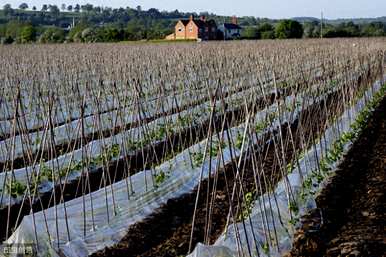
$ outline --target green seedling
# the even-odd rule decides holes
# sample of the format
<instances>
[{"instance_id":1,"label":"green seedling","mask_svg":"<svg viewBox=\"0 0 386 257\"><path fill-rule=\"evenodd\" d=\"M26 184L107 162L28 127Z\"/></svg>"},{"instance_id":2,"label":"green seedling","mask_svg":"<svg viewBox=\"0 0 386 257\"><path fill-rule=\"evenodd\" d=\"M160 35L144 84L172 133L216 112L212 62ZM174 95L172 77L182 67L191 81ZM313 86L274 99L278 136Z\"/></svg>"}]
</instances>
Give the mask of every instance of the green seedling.
<instances>
[{"instance_id":1,"label":"green seedling","mask_svg":"<svg viewBox=\"0 0 386 257\"><path fill-rule=\"evenodd\" d=\"M12 197L16 197L15 198L24 194L27 188L28 187L24 184L16 180L12 180L12 182L6 184L6 192L12 196Z\"/></svg>"}]
</instances>

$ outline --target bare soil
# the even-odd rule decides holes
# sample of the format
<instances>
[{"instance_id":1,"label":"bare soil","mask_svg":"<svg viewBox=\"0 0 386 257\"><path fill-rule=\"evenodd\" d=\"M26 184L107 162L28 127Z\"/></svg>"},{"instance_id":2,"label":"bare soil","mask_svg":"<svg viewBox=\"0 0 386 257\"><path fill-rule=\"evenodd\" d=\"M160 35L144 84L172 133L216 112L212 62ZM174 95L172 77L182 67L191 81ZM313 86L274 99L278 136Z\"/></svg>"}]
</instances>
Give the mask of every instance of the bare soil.
<instances>
[{"instance_id":1,"label":"bare soil","mask_svg":"<svg viewBox=\"0 0 386 257\"><path fill-rule=\"evenodd\" d=\"M385 199L386 183L386 96L373 114L367 127L344 158L335 175L331 177L328 184L323 190L317 199L318 208L303 217L304 226L297 231L292 251L287 256L326 256L330 257L341 256L352 256L377 257L386 256L386 203Z\"/></svg>"}]
</instances>

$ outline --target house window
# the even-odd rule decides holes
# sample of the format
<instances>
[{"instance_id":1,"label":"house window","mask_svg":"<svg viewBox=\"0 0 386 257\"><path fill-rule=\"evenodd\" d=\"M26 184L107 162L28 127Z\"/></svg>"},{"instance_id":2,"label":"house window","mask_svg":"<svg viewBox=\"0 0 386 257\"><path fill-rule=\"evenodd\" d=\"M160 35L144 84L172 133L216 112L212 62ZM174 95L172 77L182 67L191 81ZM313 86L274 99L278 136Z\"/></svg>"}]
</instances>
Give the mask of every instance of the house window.
<instances>
[{"instance_id":1,"label":"house window","mask_svg":"<svg viewBox=\"0 0 386 257\"><path fill-rule=\"evenodd\" d=\"M183 30L183 27L179 27L178 30L180 32L184 31Z\"/></svg>"},{"instance_id":2,"label":"house window","mask_svg":"<svg viewBox=\"0 0 386 257\"><path fill-rule=\"evenodd\" d=\"M189 32L193 32L193 26L190 26Z\"/></svg>"}]
</instances>

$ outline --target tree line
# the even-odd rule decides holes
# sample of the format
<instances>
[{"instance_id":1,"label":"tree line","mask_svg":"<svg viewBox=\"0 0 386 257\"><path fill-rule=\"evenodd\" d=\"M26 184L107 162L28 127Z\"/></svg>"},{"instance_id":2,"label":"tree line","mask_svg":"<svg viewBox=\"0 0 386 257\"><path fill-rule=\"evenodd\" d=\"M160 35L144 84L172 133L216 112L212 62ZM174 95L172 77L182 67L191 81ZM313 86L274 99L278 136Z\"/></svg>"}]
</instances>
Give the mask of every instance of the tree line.
<instances>
[{"instance_id":1,"label":"tree line","mask_svg":"<svg viewBox=\"0 0 386 257\"><path fill-rule=\"evenodd\" d=\"M219 16L207 12L197 13L191 12L187 13L176 11L160 11L154 8L147 10L142 10L141 6L121 8L114 8L95 6L88 4L82 5L78 4L70 5L63 4L59 6L55 5L44 4L40 7L30 6L26 3L22 3L15 9L9 4L5 4L0 12L0 40L3 44L40 42L41 43L86 42L114 42L126 40L143 40L162 39L167 35L173 32L176 21L182 18L186 18L192 15L197 16L204 15L220 24L226 20L230 20L230 17ZM308 38L321 37L357 37L386 36L386 23L378 22L359 24L352 22L345 22L338 24L324 24L322 31L319 21L299 22L295 20L277 20L261 19L253 17L241 17L238 22L243 28L242 39Z\"/></svg>"},{"instance_id":2,"label":"tree line","mask_svg":"<svg viewBox=\"0 0 386 257\"><path fill-rule=\"evenodd\" d=\"M334 25L330 24L324 24L321 26L320 22L315 21L313 22L305 22L302 24L296 21L290 20L284 20L286 21L281 21L275 24L269 23L265 23L255 26L248 26L243 29L242 38L247 39L253 39L298 38L317 38L321 37L325 38L348 37L377 37L386 36L386 24L382 22L373 22L360 24L356 24L353 22L345 22Z\"/></svg>"}]
</instances>

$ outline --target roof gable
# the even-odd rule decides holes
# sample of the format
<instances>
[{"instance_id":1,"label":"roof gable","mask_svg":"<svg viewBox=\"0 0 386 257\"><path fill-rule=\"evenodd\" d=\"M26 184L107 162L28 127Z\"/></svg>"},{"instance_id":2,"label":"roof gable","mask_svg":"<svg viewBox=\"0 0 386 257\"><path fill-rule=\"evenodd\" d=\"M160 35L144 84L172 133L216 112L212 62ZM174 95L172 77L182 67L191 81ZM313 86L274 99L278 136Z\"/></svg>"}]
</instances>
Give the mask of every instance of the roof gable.
<instances>
[{"instance_id":1,"label":"roof gable","mask_svg":"<svg viewBox=\"0 0 386 257\"><path fill-rule=\"evenodd\" d=\"M179 20L176 25L181 24L184 26L185 26L191 21L189 20Z\"/></svg>"}]
</instances>

